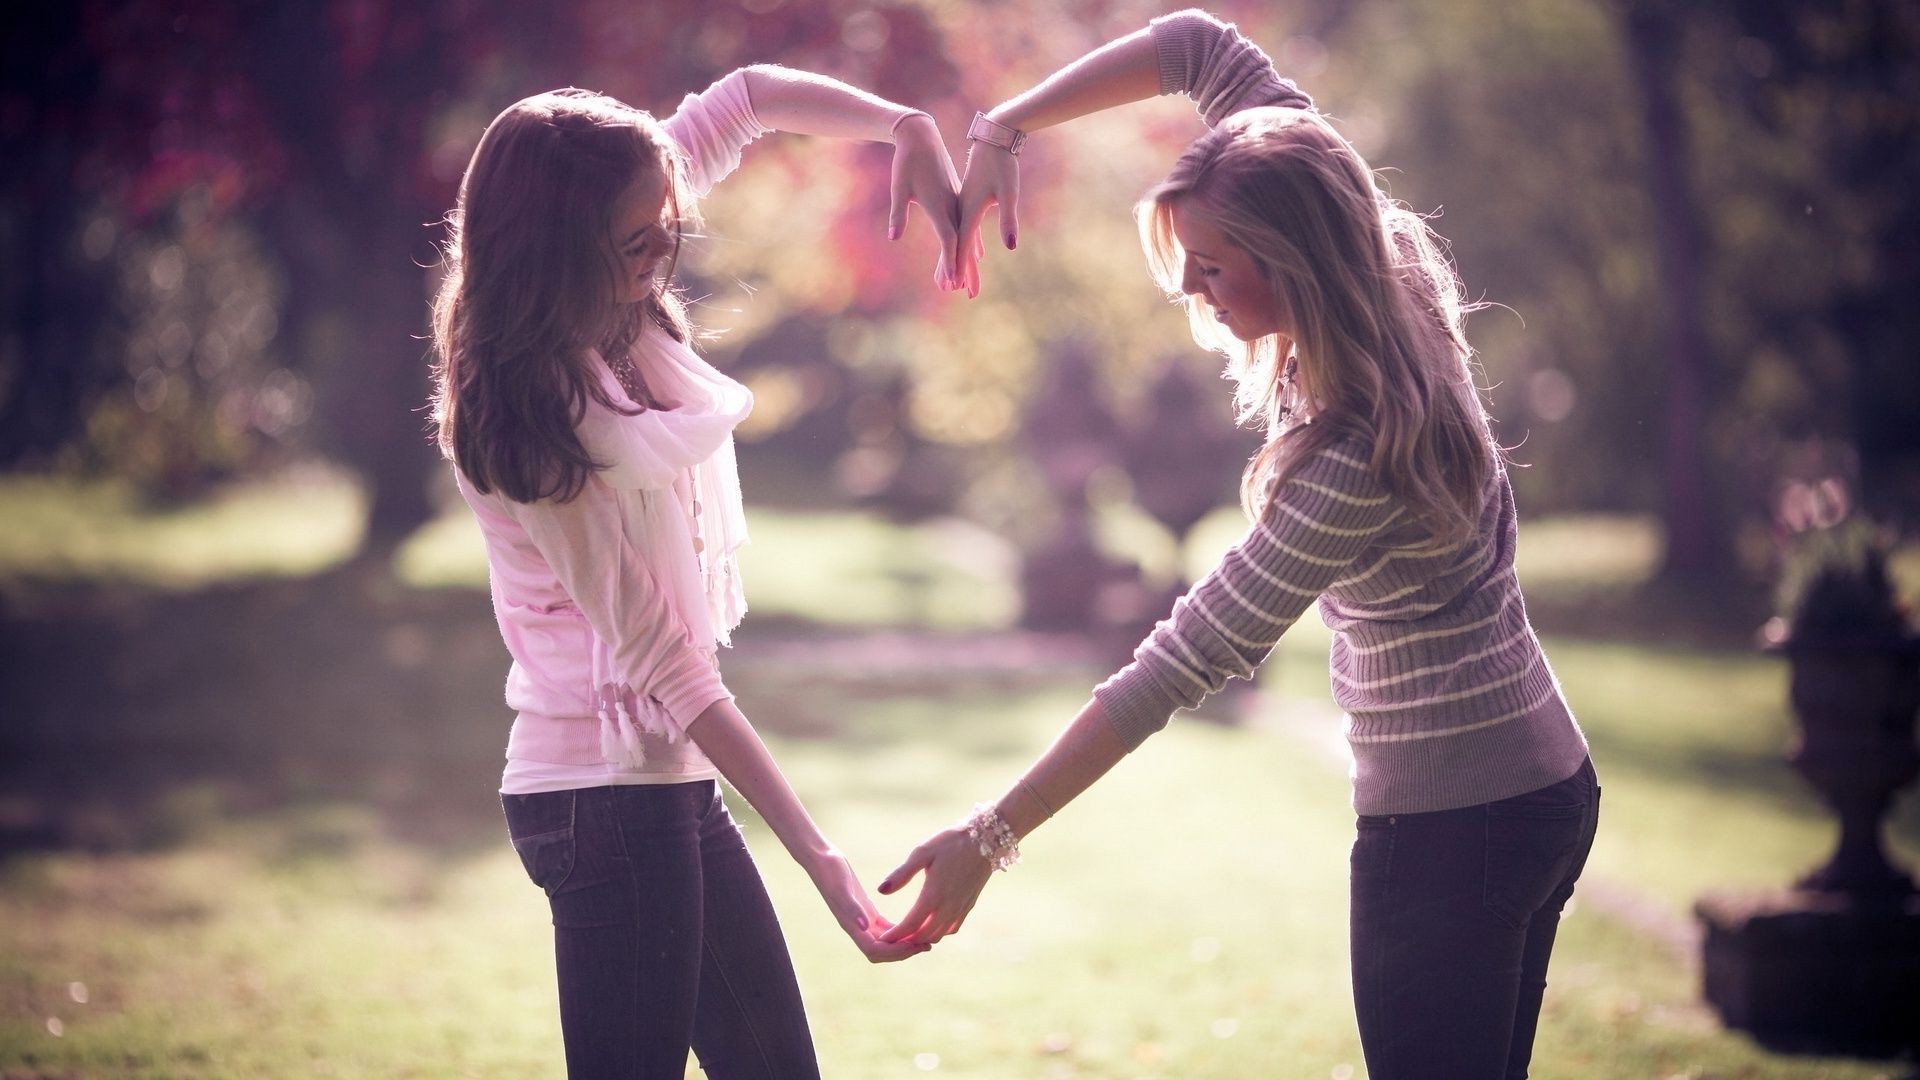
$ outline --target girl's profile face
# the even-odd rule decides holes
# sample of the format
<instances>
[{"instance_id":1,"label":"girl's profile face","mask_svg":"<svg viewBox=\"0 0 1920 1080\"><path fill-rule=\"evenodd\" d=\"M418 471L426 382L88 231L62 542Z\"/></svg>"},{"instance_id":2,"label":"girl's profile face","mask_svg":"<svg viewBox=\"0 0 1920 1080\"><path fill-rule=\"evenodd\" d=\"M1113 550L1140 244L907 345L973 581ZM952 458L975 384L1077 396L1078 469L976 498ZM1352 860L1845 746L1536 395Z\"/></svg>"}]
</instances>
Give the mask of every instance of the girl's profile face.
<instances>
[{"instance_id":1,"label":"girl's profile face","mask_svg":"<svg viewBox=\"0 0 1920 1080\"><path fill-rule=\"evenodd\" d=\"M1251 342L1276 334L1289 335L1291 329L1280 310L1273 286L1246 250L1230 240L1225 232L1186 209L1183 201L1175 201L1170 209L1170 223L1183 255L1181 288L1184 293L1198 297L1211 307L1215 317L1240 341Z\"/></svg>"},{"instance_id":2,"label":"girl's profile face","mask_svg":"<svg viewBox=\"0 0 1920 1080\"><path fill-rule=\"evenodd\" d=\"M668 217L666 206L667 185L664 174L658 170L648 170L616 199L611 218L611 241L623 271L617 297L619 303L634 303L643 299L654 289L654 278L661 264L672 252L674 246L673 223Z\"/></svg>"}]
</instances>

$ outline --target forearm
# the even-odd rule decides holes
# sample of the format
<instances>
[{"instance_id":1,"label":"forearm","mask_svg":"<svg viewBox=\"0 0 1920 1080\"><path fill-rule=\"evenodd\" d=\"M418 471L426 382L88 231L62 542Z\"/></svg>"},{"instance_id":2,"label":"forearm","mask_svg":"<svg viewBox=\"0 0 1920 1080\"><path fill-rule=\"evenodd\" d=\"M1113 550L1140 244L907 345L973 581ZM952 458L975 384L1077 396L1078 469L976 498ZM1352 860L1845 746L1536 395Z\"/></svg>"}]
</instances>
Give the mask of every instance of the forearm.
<instances>
[{"instance_id":1,"label":"forearm","mask_svg":"<svg viewBox=\"0 0 1920 1080\"><path fill-rule=\"evenodd\" d=\"M1035 131L1102 110L1156 96L1159 88L1158 64L1151 31L1144 29L1106 44L1067 65L1031 89L995 107L987 114L995 121L1025 132Z\"/></svg>"},{"instance_id":2,"label":"forearm","mask_svg":"<svg viewBox=\"0 0 1920 1080\"><path fill-rule=\"evenodd\" d=\"M816 826L756 732L731 699L709 705L687 728L688 734L724 776L764 820L796 862L812 873L836 852Z\"/></svg>"},{"instance_id":3,"label":"forearm","mask_svg":"<svg viewBox=\"0 0 1920 1080\"><path fill-rule=\"evenodd\" d=\"M1064 807L1114 767L1128 752L1128 747L1113 730L1099 701L1091 699L1049 748L1001 798L994 809L1018 837L1024 837Z\"/></svg>"},{"instance_id":4,"label":"forearm","mask_svg":"<svg viewBox=\"0 0 1920 1080\"><path fill-rule=\"evenodd\" d=\"M823 75L771 65L754 65L743 70L756 117L766 126L782 132L883 142L890 141L900 118L917 111Z\"/></svg>"}]
</instances>

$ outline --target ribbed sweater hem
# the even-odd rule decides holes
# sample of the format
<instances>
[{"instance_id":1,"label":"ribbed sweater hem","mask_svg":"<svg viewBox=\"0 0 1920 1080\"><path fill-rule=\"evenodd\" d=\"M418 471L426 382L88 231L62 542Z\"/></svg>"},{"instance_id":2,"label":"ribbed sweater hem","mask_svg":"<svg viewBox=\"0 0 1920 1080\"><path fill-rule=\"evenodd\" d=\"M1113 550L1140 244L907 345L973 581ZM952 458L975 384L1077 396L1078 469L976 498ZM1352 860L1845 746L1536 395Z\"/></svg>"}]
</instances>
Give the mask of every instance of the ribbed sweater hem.
<instances>
[{"instance_id":1,"label":"ribbed sweater hem","mask_svg":"<svg viewBox=\"0 0 1920 1080\"><path fill-rule=\"evenodd\" d=\"M521 711L510 728L506 756L511 758L567 765L594 765L606 762L601 748L600 721L596 716L555 716ZM689 723L708 707L720 701L733 699L731 693L723 691L684 713ZM683 731L673 735L684 737Z\"/></svg>"}]
</instances>

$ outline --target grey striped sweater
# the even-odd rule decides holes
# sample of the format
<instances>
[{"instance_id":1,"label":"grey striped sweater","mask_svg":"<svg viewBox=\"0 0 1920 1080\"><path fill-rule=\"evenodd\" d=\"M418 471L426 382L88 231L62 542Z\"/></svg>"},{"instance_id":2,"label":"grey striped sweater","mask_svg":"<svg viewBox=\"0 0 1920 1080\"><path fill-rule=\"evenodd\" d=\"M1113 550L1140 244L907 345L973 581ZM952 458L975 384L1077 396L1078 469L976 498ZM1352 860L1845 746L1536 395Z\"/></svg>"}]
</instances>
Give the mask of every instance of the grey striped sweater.
<instances>
[{"instance_id":1,"label":"grey striped sweater","mask_svg":"<svg viewBox=\"0 0 1920 1080\"><path fill-rule=\"evenodd\" d=\"M1369 473L1370 448L1351 437L1305 461L1277 491L1247 536L1177 603L1136 652L1134 661L1094 691L1115 731L1131 749L1232 677L1248 677L1314 599L1333 634L1330 668L1334 700L1346 713L1347 737L1353 753L1353 805L1363 815L1445 810L1506 798L1563 780L1578 768L1588 749L1526 616L1513 561L1517 532L1513 495L1504 468L1490 476L1477 529L1465 543L1436 552L1427 533ZM1210 16L1188 10L1153 23L1163 92L1188 92L1211 124L1240 107L1268 103L1310 107L1304 95L1275 74L1265 54Z\"/></svg>"}]
</instances>

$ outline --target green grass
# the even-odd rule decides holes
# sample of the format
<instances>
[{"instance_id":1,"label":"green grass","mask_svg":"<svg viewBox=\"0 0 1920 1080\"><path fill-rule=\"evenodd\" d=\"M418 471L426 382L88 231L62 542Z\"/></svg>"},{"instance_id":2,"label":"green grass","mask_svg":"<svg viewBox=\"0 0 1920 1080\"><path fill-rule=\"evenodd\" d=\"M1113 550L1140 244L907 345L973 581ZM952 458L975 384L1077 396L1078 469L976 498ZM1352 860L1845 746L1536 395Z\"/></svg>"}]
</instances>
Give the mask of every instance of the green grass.
<instances>
[{"instance_id":1,"label":"green grass","mask_svg":"<svg viewBox=\"0 0 1920 1080\"><path fill-rule=\"evenodd\" d=\"M25 577L57 581L123 581L180 590L238 578L311 574L348 557L360 539L365 498L338 472L308 468L230 488L207 500L178 507L147 506L124 482L85 482L38 476L0 476L0 582Z\"/></svg>"},{"instance_id":2,"label":"green grass","mask_svg":"<svg viewBox=\"0 0 1920 1080\"><path fill-rule=\"evenodd\" d=\"M1308 615L1264 670L1247 725L1177 722L1026 844L1027 861L993 883L963 934L907 964L873 968L838 934L801 874L736 800L792 944L828 1077L1361 1077L1345 968L1345 854L1351 826L1337 725L1327 700L1325 631ZM0 1077L522 1077L560 1074L545 907L507 848L483 782L423 828L398 797L344 800L326 783L261 802L218 780L180 786L154 812L166 820L135 847L68 848L0 862ZM1865 1078L1899 1073L1891 1064L1777 1057L1723 1030L1697 1001L1697 972L1673 946L1695 897L1711 888L1779 886L1828 854L1835 828L1779 757L1790 733L1781 663L1757 655L1551 638L1547 648L1592 742L1606 792L1602 835L1557 953L1536 1077ZM787 664L730 668L730 679L821 823L874 881L922 837L1001 788L1058 730L1102 672L1070 669L1013 687L931 671L867 681ZM342 558L355 537L359 498L335 477L241 489L209 504L165 512L140 509L122 489L0 477L0 580L125 581L176 589L246 576L300 574ZM1006 626L1015 604L1007 552L992 539L953 524L898 530L867 516L752 513L746 567L758 619L781 613L828 625L911 624L978 630ZM1582 590L1643 582L1658 555L1645 521L1529 522L1522 569L1530 588ZM497 729L435 717L421 729L464 742L425 750L417 733L393 732L396 757L369 785L402 796L415 779L496 754ZM485 578L473 526L454 513L416 537L401 555L402 577L415 586L473 587ZM1202 566L1243 531L1235 511L1205 521L1183 554L1137 519L1102 526L1109 546ZM1920 807L1910 793L1891 833L1899 857L1920 863ZM237 702L233 725L271 711L271 702ZM316 752L303 769L353 769Z\"/></svg>"},{"instance_id":3,"label":"green grass","mask_svg":"<svg viewBox=\"0 0 1920 1080\"><path fill-rule=\"evenodd\" d=\"M993 883L963 934L913 962L874 969L835 930L804 878L736 801L792 942L827 1076L884 1077L932 1074L961 1077L1205 1077L1362 1075L1346 989L1344 855L1350 827L1342 769L1317 738L1266 722L1238 729L1187 721L1162 734L1027 844L1027 862ZM368 807L321 802L263 813L209 812L179 845L163 851L49 854L13 860L0 880L0 1070L128 1076L555 1076L557 1039L544 908L502 840L451 850L409 843ZM1645 923L1678 918L1696 890L1738 883L1775 884L1822 853L1831 836L1776 763L1728 781L1700 762L1765 752L1781 731L1763 707L1778 675L1765 663L1552 643L1600 760L1608 809L1592 879L1647 897L1651 916L1585 901L1566 922L1538 1058L1538 1077L1867 1077L1891 1074L1885 1065L1778 1058L1720 1030L1695 1001L1694 975ZM1004 692L959 683L913 693L772 667L735 676L744 703L771 729L836 727L831 738L774 738L774 750L828 832L875 881L915 842L1006 782L1078 705L1092 672L1063 670L1056 686ZM1267 695L1260 708L1331 724L1325 705L1302 686ZM1678 694L1709 675L1720 693L1609 697L1604 683ZM1712 814L1738 822L1738 833L1677 828ZM807 714L786 715L799 694Z\"/></svg>"},{"instance_id":4,"label":"green grass","mask_svg":"<svg viewBox=\"0 0 1920 1080\"><path fill-rule=\"evenodd\" d=\"M207 501L176 508L144 506L125 483L0 475L0 581L114 582L177 590L254 577L310 574L337 564L351 554L360 534L365 498L339 473L313 468L228 488ZM805 618L831 625L922 625L943 630L1009 626L1019 602L1012 584L1016 555L1004 540L955 518L902 528L864 512L808 514L752 509L742 563L756 614ZM487 567L478 528L464 506L456 505L417 532L396 554L396 574L407 586L485 588Z\"/></svg>"}]
</instances>

